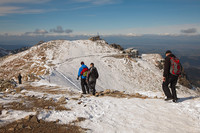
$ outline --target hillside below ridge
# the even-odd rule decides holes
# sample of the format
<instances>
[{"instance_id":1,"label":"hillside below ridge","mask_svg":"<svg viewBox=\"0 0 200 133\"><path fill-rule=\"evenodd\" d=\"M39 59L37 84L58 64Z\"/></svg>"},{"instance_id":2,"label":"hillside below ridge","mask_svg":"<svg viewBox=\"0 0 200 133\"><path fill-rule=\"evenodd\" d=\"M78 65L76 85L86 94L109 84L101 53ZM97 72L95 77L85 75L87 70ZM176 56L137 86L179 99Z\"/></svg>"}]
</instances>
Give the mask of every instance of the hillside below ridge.
<instances>
[{"instance_id":1,"label":"hillside below ridge","mask_svg":"<svg viewBox=\"0 0 200 133\"><path fill-rule=\"evenodd\" d=\"M94 41L86 40L77 40L73 41L63 40L54 40L35 46L34 46L27 50L18 54L9 56L0 61L1 65L0 76L9 79L13 79L17 80L17 76L20 71L23 76L23 81L39 81L42 79L48 81L50 78L50 82L58 85L65 86L73 88L77 88L72 84L66 81L66 79L62 76L64 75L80 89L80 83L76 80L78 69L80 66L80 62L83 60L88 67L90 63L93 62L99 71L100 76L97 83L97 90L101 90L110 89L115 90L124 91L128 93L133 93L146 91L161 92L162 78L162 71L157 66L157 62L161 61L162 59L161 55L157 54L144 54L139 58L115 57L114 55L120 55L120 50L115 49L110 46L103 40ZM189 90L185 87L178 85L179 87L178 91L188 93Z\"/></svg>"},{"instance_id":2,"label":"hillside below ridge","mask_svg":"<svg viewBox=\"0 0 200 133\"><path fill-rule=\"evenodd\" d=\"M66 129L70 132L108 132L112 133L117 132L129 132L131 131L140 133L147 132L152 133L187 132L200 132L199 126L200 124L200 110L199 97L195 91L187 88L179 84L177 85L178 99L178 104L171 101L164 101L164 95L162 89L162 75L163 71L160 66L163 61L162 55L156 54L144 54L137 58L132 58L123 55L121 51L115 49L102 40L98 41L78 40L74 41L60 40L54 40L33 47L23 52L13 55L0 58L0 77L5 80L0 80L0 132L8 131L25 132L35 132L46 131L53 132ZM84 61L88 67L92 61L98 70L99 74L96 87L97 91L96 95L86 94L82 94L80 82L77 78L78 69L81 66L80 61ZM20 71L23 77L22 84L15 84L13 80L17 81L17 77Z\"/></svg>"}]
</instances>

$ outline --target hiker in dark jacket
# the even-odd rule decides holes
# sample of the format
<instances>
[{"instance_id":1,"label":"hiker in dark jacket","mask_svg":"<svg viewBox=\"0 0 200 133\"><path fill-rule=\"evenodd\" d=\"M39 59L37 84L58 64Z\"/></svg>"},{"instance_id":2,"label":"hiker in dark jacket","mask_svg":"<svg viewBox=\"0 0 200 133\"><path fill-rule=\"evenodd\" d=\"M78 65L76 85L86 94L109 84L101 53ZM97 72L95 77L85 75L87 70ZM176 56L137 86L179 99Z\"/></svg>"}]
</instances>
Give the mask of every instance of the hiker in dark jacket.
<instances>
[{"instance_id":1,"label":"hiker in dark jacket","mask_svg":"<svg viewBox=\"0 0 200 133\"><path fill-rule=\"evenodd\" d=\"M89 90L88 86L86 82L87 72L88 74L88 67L84 64L83 60L81 63L81 67L79 68L77 80L79 80L79 77L81 77L81 85L83 94L86 94L86 88L89 95Z\"/></svg>"},{"instance_id":2,"label":"hiker in dark jacket","mask_svg":"<svg viewBox=\"0 0 200 133\"><path fill-rule=\"evenodd\" d=\"M18 78L18 83L21 84L22 84L22 78L21 73L19 73Z\"/></svg>"},{"instance_id":3,"label":"hiker in dark jacket","mask_svg":"<svg viewBox=\"0 0 200 133\"><path fill-rule=\"evenodd\" d=\"M163 85L162 83L163 90L167 98L165 99L166 101L171 100L173 100L173 102L177 102L178 98L177 99L176 87L175 89L178 79L178 78L180 74L179 71L181 70L172 70L174 66L172 66L171 61L172 59L176 59L175 55L169 50L167 51L166 51L165 55L166 55L164 67L163 80ZM168 85L169 87L169 85L170 83L171 93L169 88ZM182 66L178 66L178 69L182 69L180 67ZM176 71L176 73L173 73L173 71Z\"/></svg>"},{"instance_id":4,"label":"hiker in dark jacket","mask_svg":"<svg viewBox=\"0 0 200 133\"><path fill-rule=\"evenodd\" d=\"M88 72L87 78L87 82L90 90L92 90L92 94L95 95L96 91L95 87L96 85L96 81L99 76L98 72L96 68L95 66L94 68L94 63L91 63L90 66L90 68Z\"/></svg>"}]
</instances>

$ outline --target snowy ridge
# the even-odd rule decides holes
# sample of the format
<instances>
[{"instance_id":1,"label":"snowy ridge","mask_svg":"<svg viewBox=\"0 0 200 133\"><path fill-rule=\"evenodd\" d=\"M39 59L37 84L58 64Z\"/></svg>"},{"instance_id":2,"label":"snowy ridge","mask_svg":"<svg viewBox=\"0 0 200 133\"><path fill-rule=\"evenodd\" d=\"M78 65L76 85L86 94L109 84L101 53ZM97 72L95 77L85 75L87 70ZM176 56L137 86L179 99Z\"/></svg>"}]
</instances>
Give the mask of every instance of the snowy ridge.
<instances>
[{"instance_id":1,"label":"snowy ridge","mask_svg":"<svg viewBox=\"0 0 200 133\"><path fill-rule=\"evenodd\" d=\"M4 69L0 74L2 76L16 79L17 73L21 71L24 76L24 80L30 80L29 74L33 74L39 77L44 76L51 79L51 83L56 83L59 85L63 85L67 87L75 87L68 83L63 75L64 75L74 84L80 88L80 83L76 79L78 70L80 66L80 62L83 60L88 67L90 63L93 62L97 68L100 74L97 84L97 90L100 91L108 89L115 90L124 91L128 93L145 92L143 91L161 92L162 76L162 72L155 64L163 59L159 54L144 54L140 60L140 58L132 59L124 57L119 58L114 55L120 55L120 51L115 49L111 47L103 40L95 41L95 42L88 40L78 40L74 41L60 40L55 40L38 45L18 54L9 56L5 59L1 61L1 65ZM189 93L187 92L194 93L185 87L179 85L179 92ZM11 66L8 68L5 66Z\"/></svg>"},{"instance_id":2,"label":"snowy ridge","mask_svg":"<svg viewBox=\"0 0 200 133\"><path fill-rule=\"evenodd\" d=\"M7 57L0 62L1 71L0 76L8 74L7 75L13 78L18 74L13 71L18 71L23 68L21 72L25 81L29 81L31 79L27 75L33 73L40 79L32 80L35 82L27 82L20 87L26 88L19 93L14 95L10 94L0 100L1 105L9 102L20 101L19 96L23 97L22 93L27 96L39 98L43 98L46 100L52 99L57 102L62 97L66 97L66 103L62 105L71 109L70 111L48 110L43 109L38 111L38 118L47 121L54 121L58 119L60 124L66 124L71 122L78 117L83 117L87 119L79 124L81 127L89 129L87 132L96 133L108 132L109 133L130 133L134 132L141 133L145 132L154 133L181 133L185 132L190 133L200 133L200 110L199 97L194 91L180 85L178 85L178 97L180 98L179 103L165 102L163 92L161 87L162 83L162 71L157 67L157 63L163 59L159 54L145 54L138 58L134 59L115 55L120 55L120 51L112 48L103 40L97 41L95 42L87 40L68 41L62 40L57 40L44 43L40 45L32 47L26 51L13 55ZM120 98L107 96L97 97L88 95L82 96L80 94L80 82L77 78L77 74L81 61L84 61L87 66L93 61L99 72L99 78L97 82L97 91L103 91L107 89L120 91L126 94L133 94L138 93L150 97L146 99L136 98ZM2 125L13 120L19 119L29 114L33 114L37 112L30 112L9 110L10 113L6 113L7 111L3 110L3 114L0 118L4 121L0 121L0 125ZM29 90L26 85L30 85L36 87L32 90ZM0 97L3 97L4 93L0 93ZM17 113L24 114L19 116ZM5 66L11 66L8 68Z\"/></svg>"}]
</instances>

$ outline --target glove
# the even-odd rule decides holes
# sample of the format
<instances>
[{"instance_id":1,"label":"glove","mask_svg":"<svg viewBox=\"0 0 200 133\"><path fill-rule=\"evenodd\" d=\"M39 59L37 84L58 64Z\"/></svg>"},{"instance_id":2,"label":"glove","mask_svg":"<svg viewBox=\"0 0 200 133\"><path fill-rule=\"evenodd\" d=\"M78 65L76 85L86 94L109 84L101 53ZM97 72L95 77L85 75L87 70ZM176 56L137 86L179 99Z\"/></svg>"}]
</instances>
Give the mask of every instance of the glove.
<instances>
[{"instance_id":1,"label":"glove","mask_svg":"<svg viewBox=\"0 0 200 133\"><path fill-rule=\"evenodd\" d=\"M79 80L79 77L77 77L77 80Z\"/></svg>"}]
</instances>

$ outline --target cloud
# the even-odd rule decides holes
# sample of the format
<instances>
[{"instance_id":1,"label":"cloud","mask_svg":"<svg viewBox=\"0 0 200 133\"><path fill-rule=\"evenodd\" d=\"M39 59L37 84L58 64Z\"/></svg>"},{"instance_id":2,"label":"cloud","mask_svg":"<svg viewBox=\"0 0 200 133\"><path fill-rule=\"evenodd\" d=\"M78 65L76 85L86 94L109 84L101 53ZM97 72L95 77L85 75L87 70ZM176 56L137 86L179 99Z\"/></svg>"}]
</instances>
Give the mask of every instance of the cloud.
<instances>
[{"instance_id":1,"label":"cloud","mask_svg":"<svg viewBox=\"0 0 200 133\"><path fill-rule=\"evenodd\" d=\"M48 33L48 31L44 29L37 29L33 32L27 32L23 35L43 35Z\"/></svg>"},{"instance_id":2,"label":"cloud","mask_svg":"<svg viewBox=\"0 0 200 133\"><path fill-rule=\"evenodd\" d=\"M73 32L71 29L65 29L65 30L61 27L63 26L57 26L56 28L52 29L50 29L49 33L47 30L43 29L35 29L35 31L31 32L26 32L23 34L22 35L30 36L41 35L49 36L56 35L56 36L61 35L66 35ZM66 34L61 34L64 33Z\"/></svg>"},{"instance_id":3,"label":"cloud","mask_svg":"<svg viewBox=\"0 0 200 133\"><path fill-rule=\"evenodd\" d=\"M75 2L82 3L90 3L94 5L100 5L113 4L121 2L123 0L74 0Z\"/></svg>"},{"instance_id":4,"label":"cloud","mask_svg":"<svg viewBox=\"0 0 200 133\"><path fill-rule=\"evenodd\" d=\"M50 32L57 33L71 33L74 32L70 29L66 29L65 31L62 27L63 26L57 26L56 28L52 29L50 29Z\"/></svg>"},{"instance_id":5,"label":"cloud","mask_svg":"<svg viewBox=\"0 0 200 133\"><path fill-rule=\"evenodd\" d=\"M45 11L42 9L29 9L31 8L27 5L30 4L28 5L33 4L40 4L45 3L51 1L49 0L1 0L0 3L0 16L5 16L9 14L32 14L41 13ZM12 6L15 4L27 4L26 7L18 6Z\"/></svg>"},{"instance_id":6,"label":"cloud","mask_svg":"<svg viewBox=\"0 0 200 133\"><path fill-rule=\"evenodd\" d=\"M22 7L9 6L1 7L0 5L0 16L4 16L8 14L27 14L40 13L44 12L44 10L38 9L25 9Z\"/></svg>"},{"instance_id":7,"label":"cloud","mask_svg":"<svg viewBox=\"0 0 200 133\"><path fill-rule=\"evenodd\" d=\"M182 33L190 34L191 33L197 33L197 29L195 28L188 28L190 29L181 30Z\"/></svg>"},{"instance_id":8,"label":"cloud","mask_svg":"<svg viewBox=\"0 0 200 133\"><path fill-rule=\"evenodd\" d=\"M0 3L0 5L11 4L24 3L32 3L37 4L49 2L51 0L1 0Z\"/></svg>"}]
</instances>

